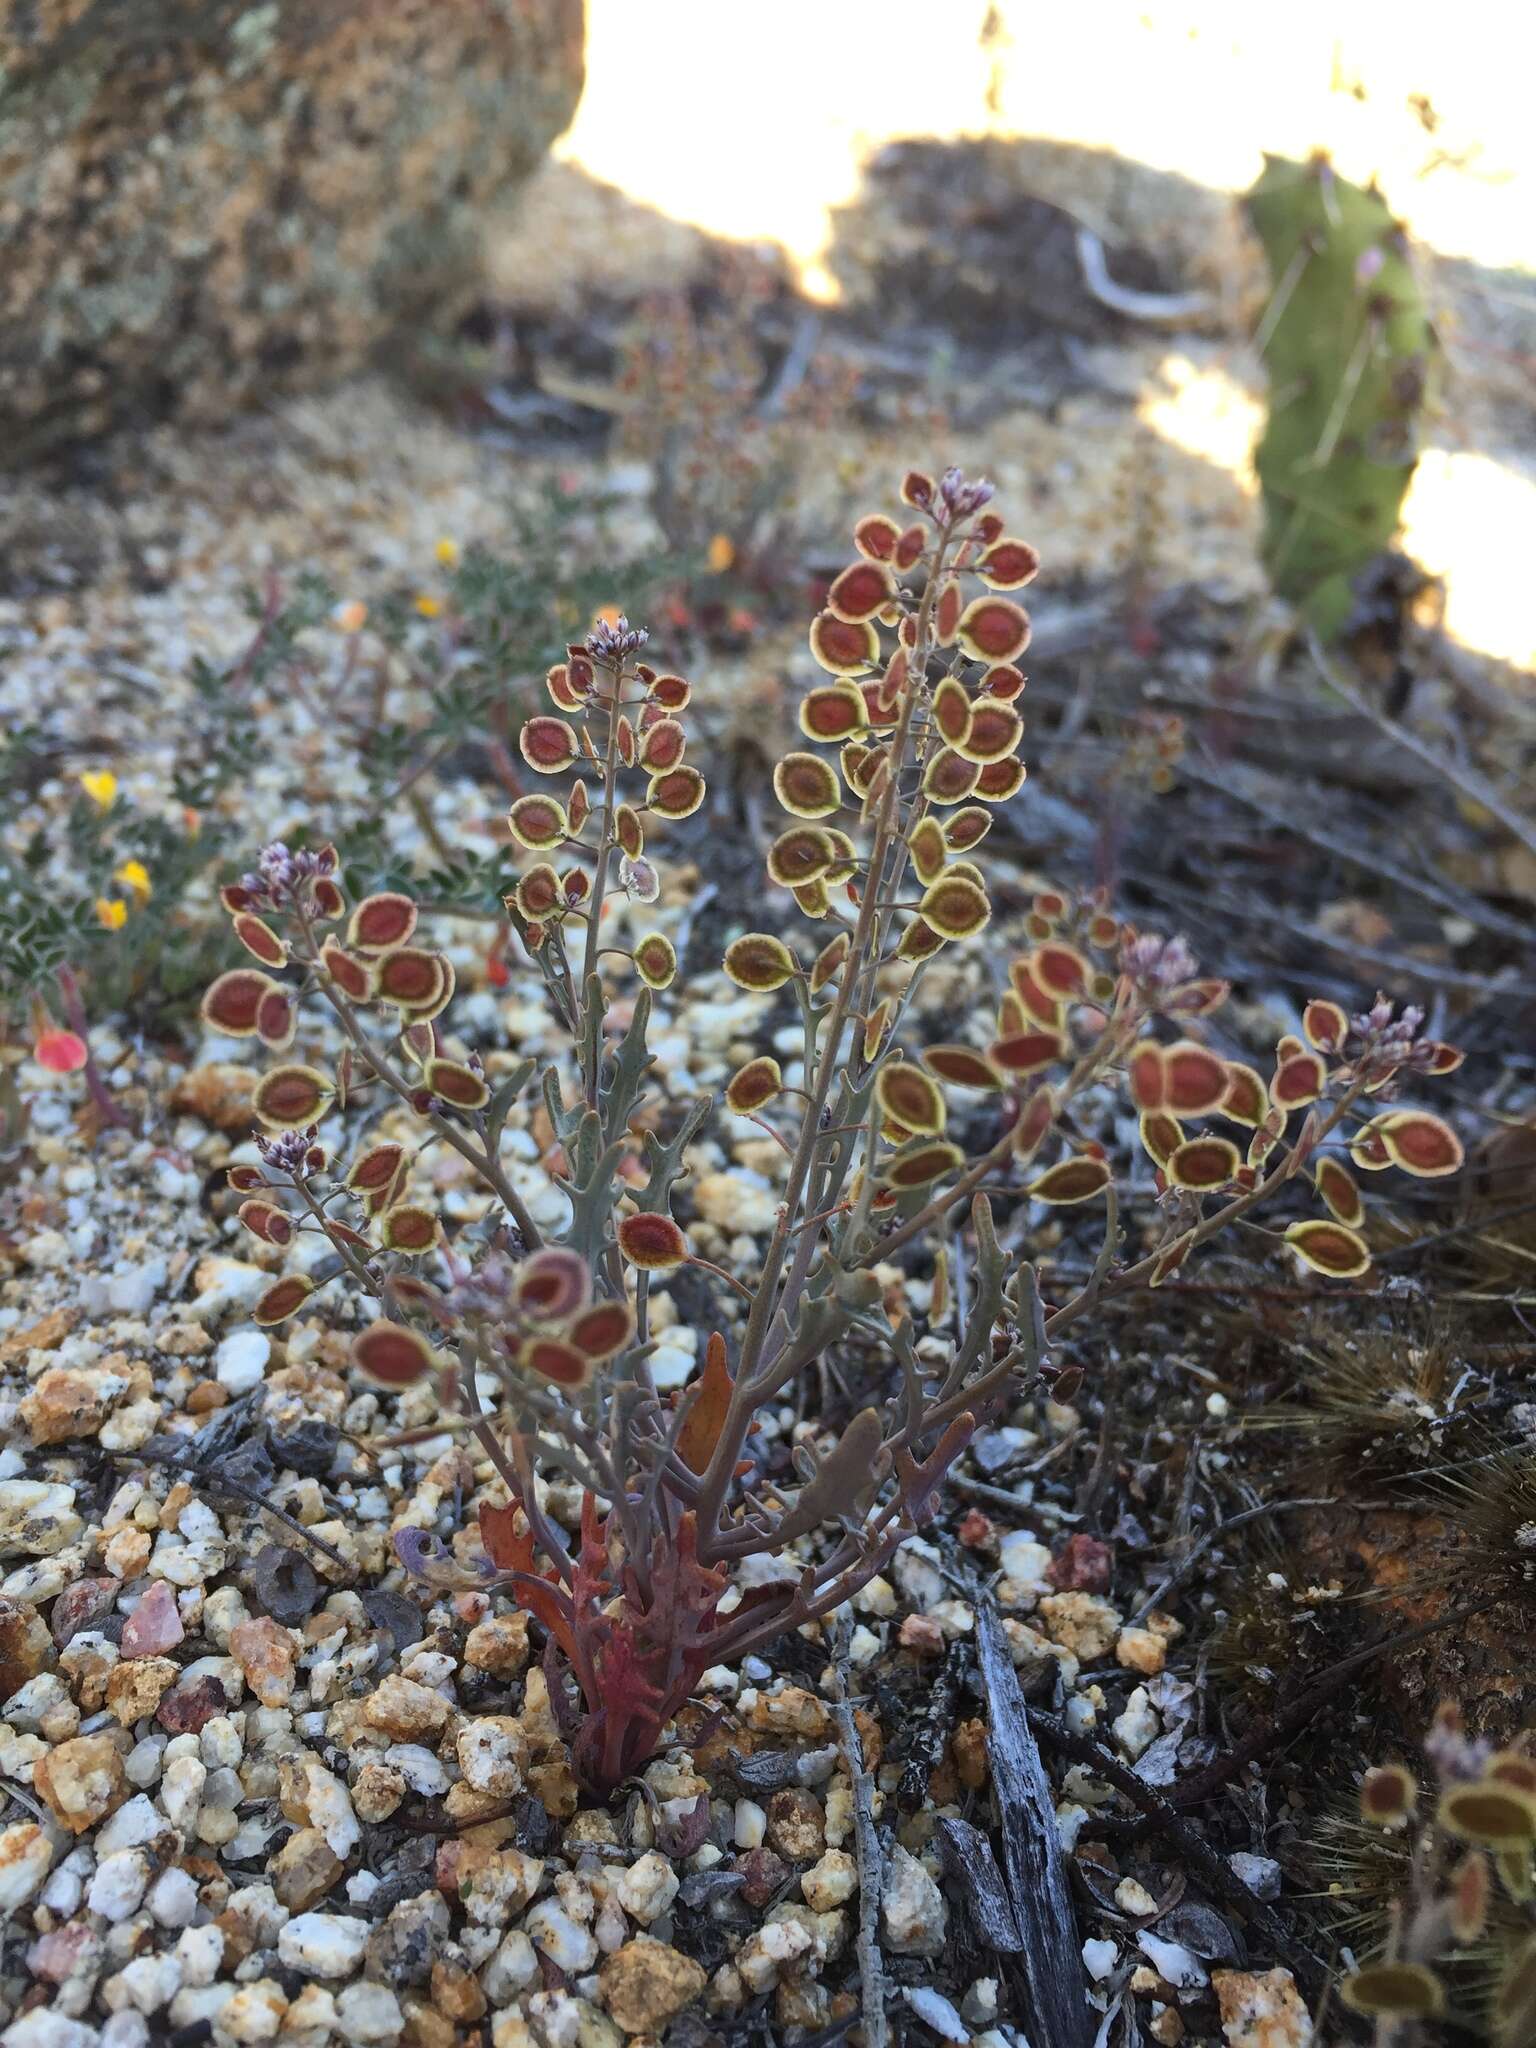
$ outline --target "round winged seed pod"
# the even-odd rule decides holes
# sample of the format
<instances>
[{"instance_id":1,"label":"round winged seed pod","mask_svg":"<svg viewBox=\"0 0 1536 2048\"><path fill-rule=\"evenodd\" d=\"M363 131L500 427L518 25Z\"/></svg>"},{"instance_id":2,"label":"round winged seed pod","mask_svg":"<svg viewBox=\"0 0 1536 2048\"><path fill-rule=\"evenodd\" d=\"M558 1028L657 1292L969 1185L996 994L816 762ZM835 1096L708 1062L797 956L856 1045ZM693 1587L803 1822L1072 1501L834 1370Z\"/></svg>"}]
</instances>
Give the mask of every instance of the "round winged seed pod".
<instances>
[{"instance_id":1,"label":"round winged seed pod","mask_svg":"<svg viewBox=\"0 0 1536 2048\"><path fill-rule=\"evenodd\" d=\"M348 946L355 951L366 954L385 952L406 944L415 932L419 911L413 900L398 892L382 892L363 899L355 907L348 921L346 937Z\"/></svg>"},{"instance_id":2,"label":"round winged seed pod","mask_svg":"<svg viewBox=\"0 0 1536 2048\"><path fill-rule=\"evenodd\" d=\"M267 1129L279 1131L301 1129L318 1120L333 1092L332 1084L318 1070L302 1065L285 1065L274 1068L262 1076L257 1085L253 1105L257 1118Z\"/></svg>"},{"instance_id":3,"label":"round winged seed pod","mask_svg":"<svg viewBox=\"0 0 1536 2048\"><path fill-rule=\"evenodd\" d=\"M646 935L637 942L634 951L636 969L646 986L659 992L670 986L677 973L677 955L671 941L659 932Z\"/></svg>"},{"instance_id":4,"label":"round winged seed pod","mask_svg":"<svg viewBox=\"0 0 1536 2048\"><path fill-rule=\"evenodd\" d=\"M1030 621L1024 609L1005 598L989 596L976 599L964 610L957 623L956 634L963 651L972 658L992 666L1013 664L1028 646L1031 634Z\"/></svg>"},{"instance_id":5,"label":"round winged seed pod","mask_svg":"<svg viewBox=\"0 0 1536 2048\"><path fill-rule=\"evenodd\" d=\"M795 958L781 940L771 934L749 933L732 942L726 950L723 964L730 979L743 989L756 992L772 992L787 983L798 970Z\"/></svg>"},{"instance_id":6,"label":"round winged seed pod","mask_svg":"<svg viewBox=\"0 0 1536 2048\"><path fill-rule=\"evenodd\" d=\"M419 1333L400 1324L379 1319L353 1340L352 1353L354 1361L366 1377L389 1388L407 1386L428 1377L435 1370L436 1360L431 1347Z\"/></svg>"},{"instance_id":7,"label":"round winged seed pod","mask_svg":"<svg viewBox=\"0 0 1536 2048\"><path fill-rule=\"evenodd\" d=\"M827 606L841 621L857 623L872 618L886 606L897 591L896 580L889 567L882 561L867 558L845 568L833 581L827 594ZM884 522L890 533L890 552L894 554L896 532L889 522Z\"/></svg>"},{"instance_id":8,"label":"round winged seed pod","mask_svg":"<svg viewBox=\"0 0 1536 2048\"><path fill-rule=\"evenodd\" d=\"M233 928L235 935L245 949L266 966L279 969L287 965L289 957L287 945L263 920L251 913L242 913L233 919Z\"/></svg>"},{"instance_id":9,"label":"round winged seed pod","mask_svg":"<svg viewBox=\"0 0 1536 2048\"><path fill-rule=\"evenodd\" d=\"M876 1082L876 1098L885 1117L912 1135L938 1136L943 1132L947 1120L946 1107L942 1093L931 1077L920 1068L897 1058L882 1067Z\"/></svg>"},{"instance_id":10,"label":"round winged seed pod","mask_svg":"<svg viewBox=\"0 0 1536 2048\"><path fill-rule=\"evenodd\" d=\"M728 1108L739 1114L751 1114L764 1107L778 1096L782 1088L782 1077L779 1062L765 1054L748 1061L733 1074L726 1086L725 1097Z\"/></svg>"},{"instance_id":11,"label":"round winged seed pod","mask_svg":"<svg viewBox=\"0 0 1536 2048\"><path fill-rule=\"evenodd\" d=\"M783 887L792 888L821 880L831 870L837 857L837 849L829 833L812 825L801 825L780 834L769 849L766 865L771 880Z\"/></svg>"},{"instance_id":12,"label":"round winged seed pod","mask_svg":"<svg viewBox=\"0 0 1536 2048\"><path fill-rule=\"evenodd\" d=\"M773 786L781 806L793 816L812 821L834 814L841 806L841 794L836 775L829 764L817 755L794 751L775 764Z\"/></svg>"},{"instance_id":13,"label":"round winged seed pod","mask_svg":"<svg viewBox=\"0 0 1536 2048\"><path fill-rule=\"evenodd\" d=\"M528 850L547 851L561 844L571 830L566 811L555 798L542 795L529 795L514 801L508 813L509 830L515 843Z\"/></svg>"},{"instance_id":14,"label":"round winged seed pod","mask_svg":"<svg viewBox=\"0 0 1536 2048\"><path fill-rule=\"evenodd\" d=\"M559 774L570 768L580 752L575 732L564 720L544 715L525 720L519 734L519 749L529 766L540 774Z\"/></svg>"},{"instance_id":15,"label":"round winged seed pod","mask_svg":"<svg viewBox=\"0 0 1536 2048\"><path fill-rule=\"evenodd\" d=\"M248 1037L256 1035L258 1010L264 998L281 987L267 975L251 969L235 969L219 976L210 986L202 999L201 1014L205 1025L227 1037Z\"/></svg>"},{"instance_id":16,"label":"round winged seed pod","mask_svg":"<svg viewBox=\"0 0 1536 2048\"><path fill-rule=\"evenodd\" d=\"M617 1232L620 1249L631 1263L645 1271L665 1271L681 1266L688 1258L687 1241L681 1229L669 1215L652 1212L637 1212L622 1219Z\"/></svg>"},{"instance_id":17,"label":"round winged seed pod","mask_svg":"<svg viewBox=\"0 0 1536 2048\"><path fill-rule=\"evenodd\" d=\"M647 789L646 806L650 811L665 818L680 820L693 815L702 805L706 791L705 778L695 769L684 764L654 778Z\"/></svg>"},{"instance_id":18,"label":"round winged seed pod","mask_svg":"<svg viewBox=\"0 0 1536 2048\"><path fill-rule=\"evenodd\" d=\"M809 640L812 655L822 668L835 675L853 677L861 675L879 663L879 635L870 621L856 622L841 619L829 609L818 614L810 629Z\"/></svg>"},{"instance_id":19,"label":"round winged seed pod","mask_svg":"<svg viewBox=\"0 0 1536 2048\"><path fill-rule=\"evenodd\" d=\"M1368 1247L1356 1233L1340 1223L1323 1219L1305 1219L1290 1224L1285 1233L1285 1241L1308 1267L1333 1279L1358 1277L1369 1270L1371 1261Z\"/></svg>"},{"instance_id":20,"label":"round winged seed pod","mask_svg":"<svg viewBox=\"0 0 1536 2048\"><path fill-rule=\"evenodd\" d=\"M869 720L863 692L850 682L813 688L801 702L798 718L801 731L810 740L826 743L838 743L865 729Z\"/></svg>"}]
</instances>

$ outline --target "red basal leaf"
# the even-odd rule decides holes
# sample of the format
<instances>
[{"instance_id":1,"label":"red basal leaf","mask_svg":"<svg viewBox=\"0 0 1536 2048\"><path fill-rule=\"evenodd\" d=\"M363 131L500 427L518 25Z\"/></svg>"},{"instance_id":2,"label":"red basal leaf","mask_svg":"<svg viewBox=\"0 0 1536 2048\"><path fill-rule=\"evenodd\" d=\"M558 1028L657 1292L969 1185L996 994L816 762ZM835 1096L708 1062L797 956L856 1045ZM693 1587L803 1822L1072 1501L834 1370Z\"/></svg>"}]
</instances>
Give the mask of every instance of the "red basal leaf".
<instances>
[{"instance_id":1,"label":"red basal leaf","mask_svg":"<svg viewBox=\"0 0 1536 2048\"><path fill-rule=\"evenodd\" d=\"M499 1507L482 1502L478 1510L478 1521L482 1544L488 1557L500 1570L532 1574L535 1569L536 1554L532 1535L520 1508L514 1503Z\"/></svg>"},{"instance_id":2,"label":"red basal leaf","mask_svg":"<svg viewBox=\"0 0 1536 2048\"><path fill-rule=\"evenodd\" d=\"M707 1468L717 1446L730 1404L734 1385L728 1367L726 1341L720 1333L714 1332L708 1339L704 1366L695 1396L678 1437L678 1454L684 1465L695 1474L702 1474Z\"/></svg>"}]
</instances>

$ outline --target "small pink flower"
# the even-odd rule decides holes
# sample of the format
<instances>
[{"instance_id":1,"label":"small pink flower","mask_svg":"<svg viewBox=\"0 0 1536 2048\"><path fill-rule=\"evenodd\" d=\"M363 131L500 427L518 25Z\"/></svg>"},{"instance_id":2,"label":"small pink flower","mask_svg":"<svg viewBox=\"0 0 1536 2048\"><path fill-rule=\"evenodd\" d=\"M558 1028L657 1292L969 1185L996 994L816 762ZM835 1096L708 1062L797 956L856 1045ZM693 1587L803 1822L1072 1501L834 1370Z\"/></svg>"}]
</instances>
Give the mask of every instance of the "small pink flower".
<instances>
[{"instance_id":1,"label":"small pink flower","mask_svg":"<svg viewBox=\"0 0 1536 2048\"><path fill-rule=\"evenodd\" d=\"M37 1038L33 1050L35 1059L47 1070L57 1073L68 1073L81 1070L87 1063L88 1050L84 1040L74 1032L58 1027L52 1027L42 1031Z\"/></svg>"}]
</instances>

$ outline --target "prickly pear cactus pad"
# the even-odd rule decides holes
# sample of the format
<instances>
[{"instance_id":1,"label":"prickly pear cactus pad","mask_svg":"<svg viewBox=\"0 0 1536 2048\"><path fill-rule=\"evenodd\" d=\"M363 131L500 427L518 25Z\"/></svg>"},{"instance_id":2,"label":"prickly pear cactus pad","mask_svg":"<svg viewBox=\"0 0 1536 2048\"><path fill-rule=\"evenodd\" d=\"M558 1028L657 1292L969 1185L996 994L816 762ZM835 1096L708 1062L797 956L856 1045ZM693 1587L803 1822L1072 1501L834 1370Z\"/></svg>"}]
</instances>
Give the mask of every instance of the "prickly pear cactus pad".
<instances>
[{"instance_id":1,"label":"prickly pear cactus pad","mask_svg":"<svg viewBox=\"0 0 1536 2048\"><path fill-rule=\"evenodd\" d=\"M1415 432L1438 348L1402 230L1379 193L1347 182L1320 156L1303 164L1271 156L1247 203L1271 269L1272 293L1258 333L1270 387L1269 416L1255 461L1264 503L1263 559L1277 593L1299 606L1325 637L1338 631L1350 611L1352 578L1391 543L1417 456Z\"/></svg>"}]
</instances>

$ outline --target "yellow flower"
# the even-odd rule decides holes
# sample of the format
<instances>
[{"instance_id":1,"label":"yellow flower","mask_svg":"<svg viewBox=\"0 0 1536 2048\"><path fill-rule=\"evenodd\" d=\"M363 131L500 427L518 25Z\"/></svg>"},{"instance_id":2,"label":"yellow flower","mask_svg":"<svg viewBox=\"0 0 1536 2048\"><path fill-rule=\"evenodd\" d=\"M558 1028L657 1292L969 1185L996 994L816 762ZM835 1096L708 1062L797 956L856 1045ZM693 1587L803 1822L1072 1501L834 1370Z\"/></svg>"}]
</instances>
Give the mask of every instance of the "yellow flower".
<instances>
[{"instance_id":1,"label":"yellow flower","mask_svg":"<svg viewBox=\"0 0 1536 2048\"><path fill-rule=\"evenodd\" d=\"M440 615L442 608L440 600L428 594L420 594L415 600L415 611L424 618L433 619Z\"/></svg>"},{"instance_id":2,"label":"yellow flower","mask_svg":"<svg viewBox=\"0 0 1536 2048\"><path fill-rule=\"evenodd\" d=\"M120 929L126 923L128 912L126 901L120 898L109 899L102 896L95 901L95 912L99 923L107 930L112 931Z\"/></svg>"},{"instance_id":3,"label":"yellow flower","mask_svg":"<svg viewBox=\"0 0 1536 2048\"><path fill-rule=\"evenodd\" d=\"M718 532L708 543L707 560L709 570L716 574L726 573L734 566L736 558L735 546L728 536Z\"/></svg>"},{"instance_id":4,"label":"yellow flower","mask_svg":"<svg viewBox=\"0 0 1536 2048\"><path fill-rule=\"evenodd\" d=\"M355 633L361 630L366 621L368 613L366 604L359 600L354 599L340 604L333 614L334 622L339 629L348 633Z\"/></svg>"},{"instance_id":5,"label":"yellow flower","mask_svg":"<svg viewBox=\"0 0 1536 2048\"><path fill-rule=\"evenodd\" d=\"M435 547L435 553L438 563L448 569L454 568L459 563L461 550L458 542L448 536L438 540Z\"/></svg>"},{"instance_id":6,"label":"yellow flower","mask_svg":"<svg viewBox=\"0 0 1536 2048\"><path fill-rule=\"evenodd\" d=\"M116 775L109 770L83 772L79 777L80 785L87 795L103 810L110 807L116 796L118 785Z\"/></svg>"},{"instance_id":7,"label":"yellow flower","mask_svg":"<svg viewBox=\"0 0 1536 2048\"><path fill-rule=\"evenodd\" d=\"M138 902L142 904L148 900L152 892L149 872L138 859L128 859L114 873L114 878L129 888Z\"/></svg>"}]
</instances>

